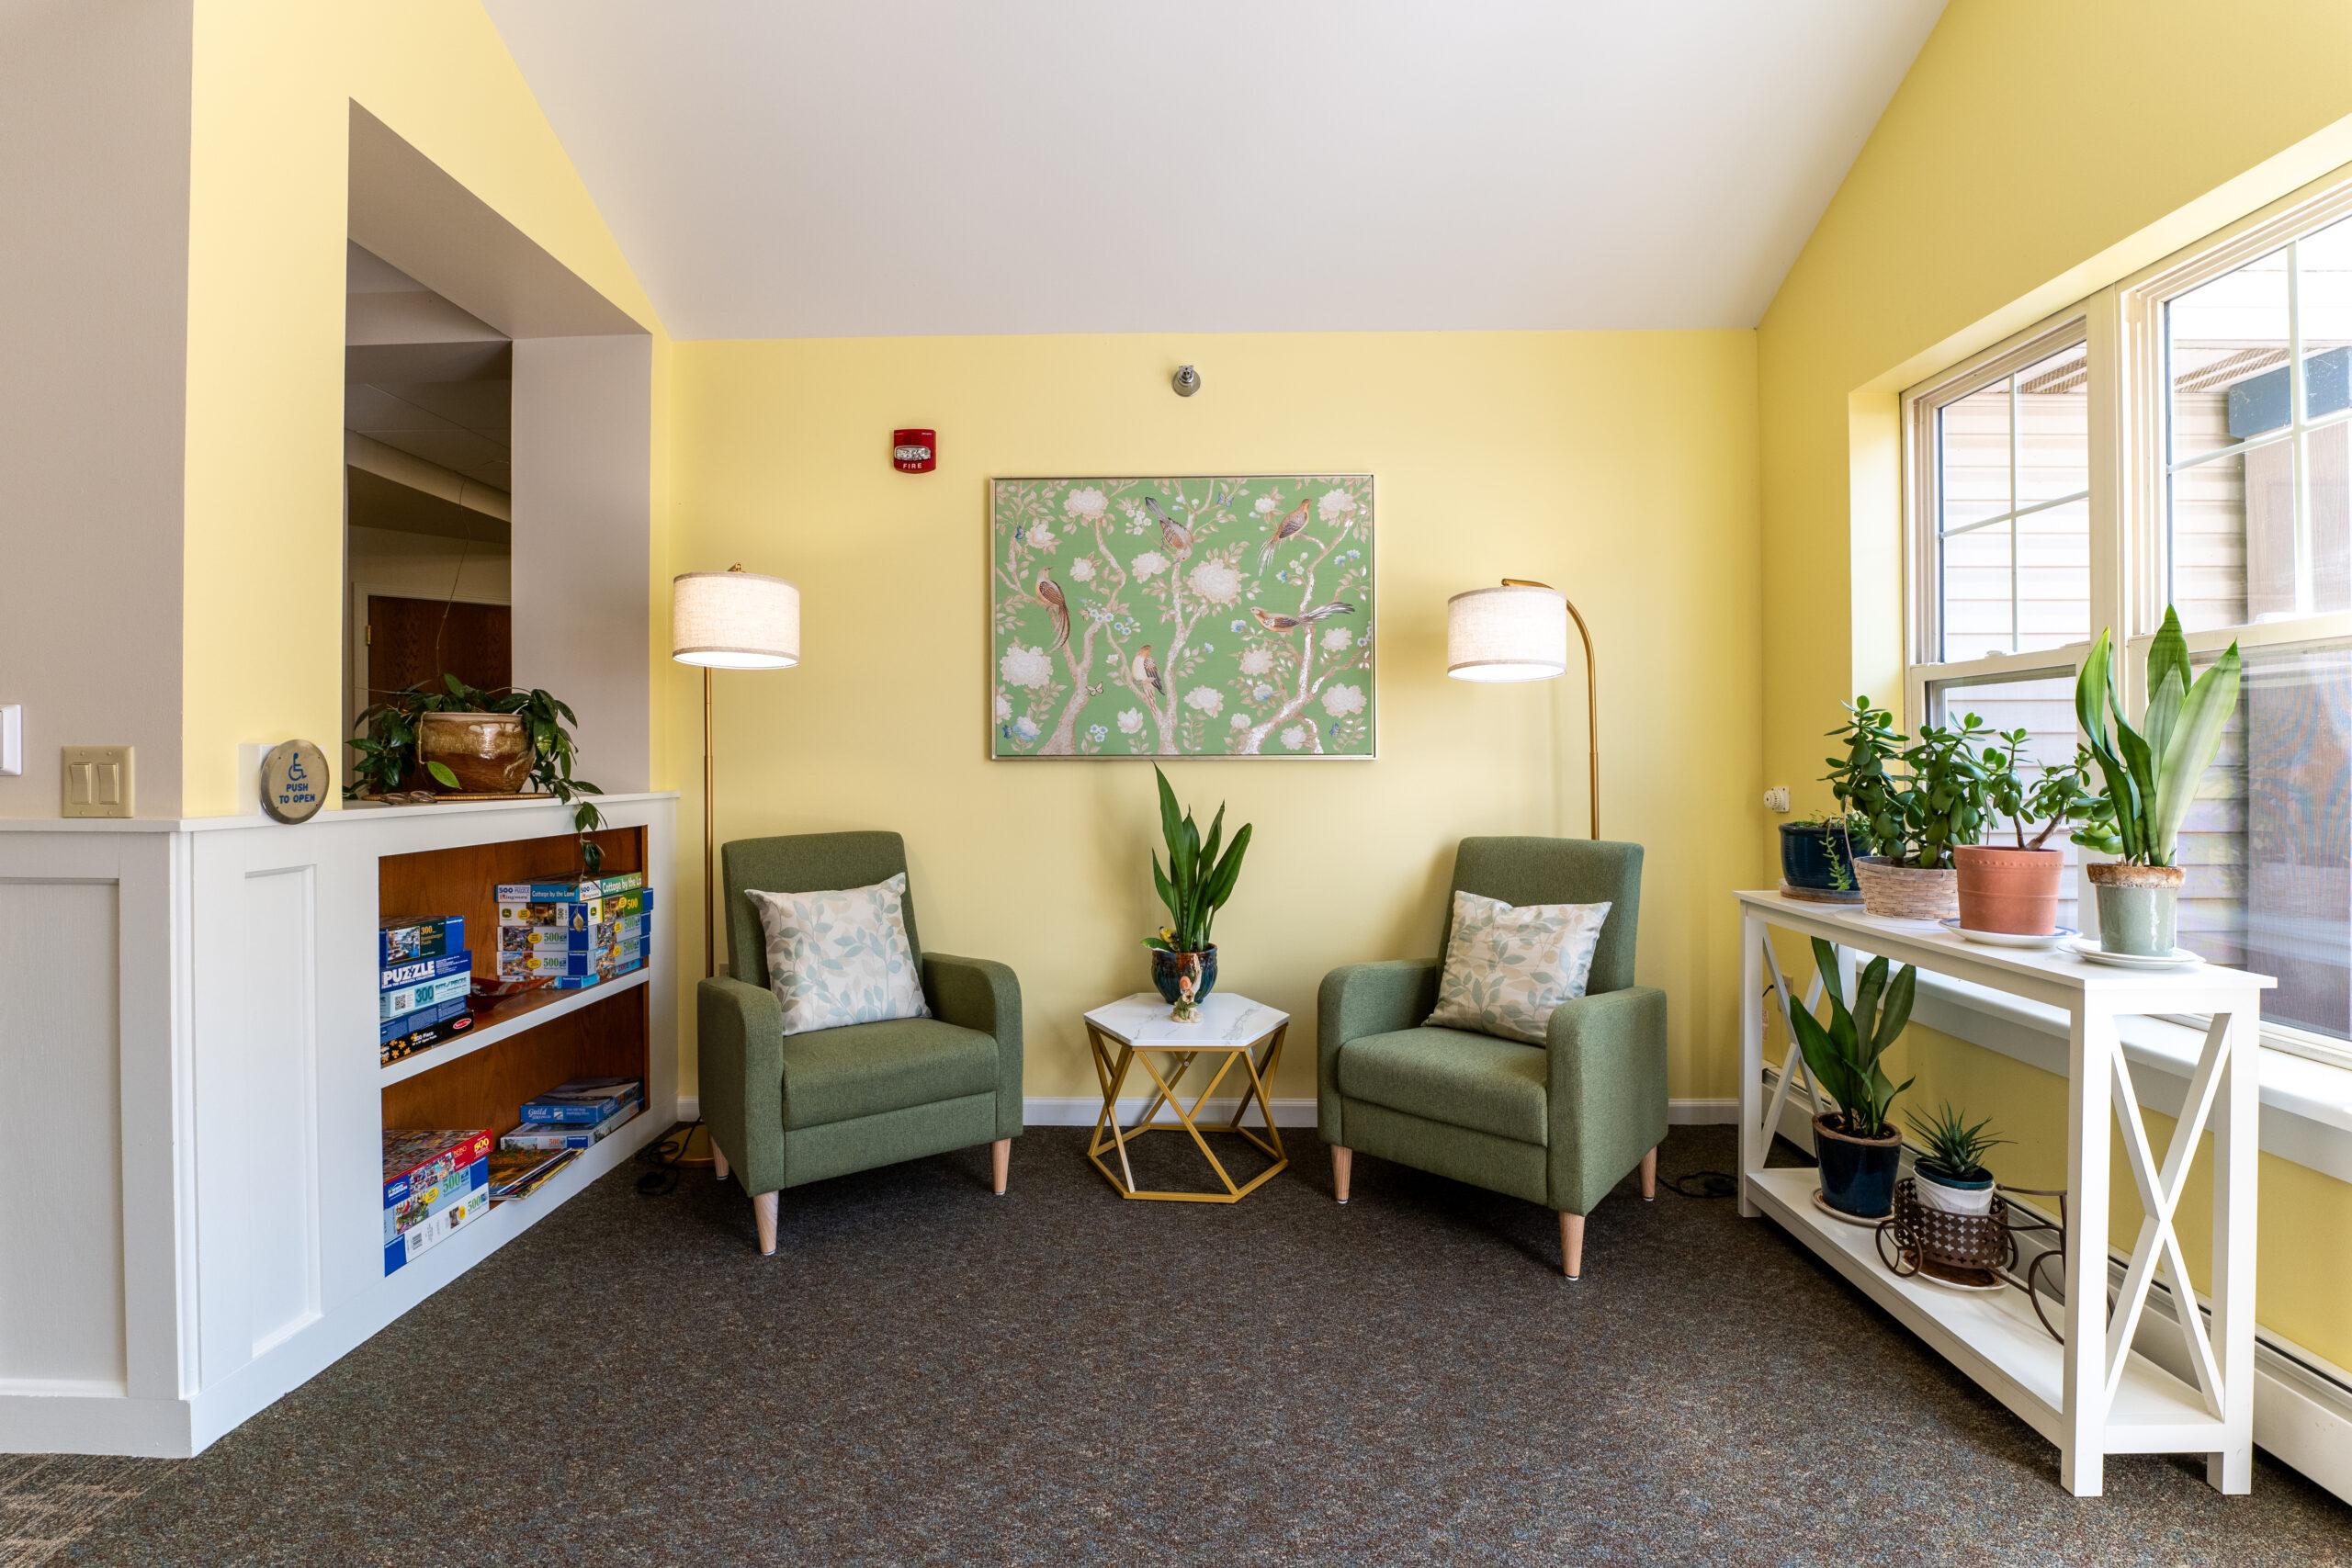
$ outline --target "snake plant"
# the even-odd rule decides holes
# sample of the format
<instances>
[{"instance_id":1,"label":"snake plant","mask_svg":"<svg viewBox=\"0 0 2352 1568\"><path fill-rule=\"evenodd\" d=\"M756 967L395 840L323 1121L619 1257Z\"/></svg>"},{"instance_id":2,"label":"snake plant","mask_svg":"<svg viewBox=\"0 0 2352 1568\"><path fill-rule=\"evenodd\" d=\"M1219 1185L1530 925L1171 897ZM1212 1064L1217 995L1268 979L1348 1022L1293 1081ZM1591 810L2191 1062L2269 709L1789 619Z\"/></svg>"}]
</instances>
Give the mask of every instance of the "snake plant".
<instances>
[{"instance_id":1,"label":"snake plant","mask_svg":"<svg viewBox=\"0 0 2352 1568\"><path fill-rule=\"evenodd\" d=\"M2239 696L2243 661L2234 641L2210 669L2191 682L2188 649L2176 612L2168 605L2161 629L2149 647L2146 666L2147 706L2137 729L2126 720L2114 666L2111 630L2102 630L2084 662L2075 691L2077 718L2107 786L2074 841L2142 865L2174 865L2178 835L2204 773L2211 766Z\"/></svg>"},{"instance_id":2,"label":"snake plant","mask_svg":"<svg viewBox=\"0 0 2352 1568\"><path fill-rule=\"evenodd\" d=\"M1842 1132L1859 1139L1877 1139L1888 1133L1887 1116L1894 1100L1911 1086L1911 1078L1894 1085L1879 1065L1883 1053L1901 1033L1912 1013L1917 971L1909 965L1891 969L1887 957L1874 957L1861 972L1850 1008L1844 998L1837 949L1818 937L1812 943L1831 1010L1826 1023L1804 1007L1790 1008L1789 1018L1806 1067L1816 1084L1837 1102L1842 1116Z\"/></svg>"},{"instance_id":3,"label":"snake plant","mask_svg":"<svg viewBox=\"0 0 2352 1568\"><path fill-rule=\"evenodd\" d=\"M1180 953L1204 952L1211 945L1214 918L1232 894L1252 831L1252 825L1243 824L1227 846L1222 843L1225 807L1221 803L1204 842L1192 816L1181 808L1164 773L1155 767L1162 830L1168 851L1168 865L1164 871L1157 851L1152 855L1155 887L1170 916L1170 922L1144 942L1149 948Z\"/></svg>"}]
</instances>

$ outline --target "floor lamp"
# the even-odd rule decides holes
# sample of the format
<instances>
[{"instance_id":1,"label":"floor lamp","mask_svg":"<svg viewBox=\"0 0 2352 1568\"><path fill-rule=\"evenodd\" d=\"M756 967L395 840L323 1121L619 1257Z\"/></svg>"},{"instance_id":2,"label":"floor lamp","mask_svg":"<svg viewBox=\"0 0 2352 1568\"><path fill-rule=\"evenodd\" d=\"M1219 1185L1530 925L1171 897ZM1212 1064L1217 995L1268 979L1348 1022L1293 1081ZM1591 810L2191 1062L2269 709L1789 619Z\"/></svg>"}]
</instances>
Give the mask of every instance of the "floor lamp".
<instances>
[{"instance_id":1,"label":"floor lamp","mask_svg":"<svg viewBox=\"0 0 2352 1568\"><path fill-rule=\"evenodd\" d=\"M1546 680L1562 676L1566 667L1568 621L1572 618L1583 642L1588 674L1590 838L1600 840L1597 676L1592 642L1584 618L1566 595L1544 583L1506 578L1499 586L1459 593L1448 601L1448 675L1460 680L1494 682Z\"/></svg>"},{"instance_id":2,"label":"floor lamp","mask_svg":"<svg viewBox=\"0 0 2352 1568\"><path fill-rule=\"evenodd\" d=\"M782 579L747 572L739 563L727 570L684 573L673 580L673 660L703 669L703 783L706 977L715 975L715 920L712 916L715 884L714 767L712 742L712 676L715 670L764 670L792 667L799 661L800 608L797 588Z\"/></svg>"}]
</instances>

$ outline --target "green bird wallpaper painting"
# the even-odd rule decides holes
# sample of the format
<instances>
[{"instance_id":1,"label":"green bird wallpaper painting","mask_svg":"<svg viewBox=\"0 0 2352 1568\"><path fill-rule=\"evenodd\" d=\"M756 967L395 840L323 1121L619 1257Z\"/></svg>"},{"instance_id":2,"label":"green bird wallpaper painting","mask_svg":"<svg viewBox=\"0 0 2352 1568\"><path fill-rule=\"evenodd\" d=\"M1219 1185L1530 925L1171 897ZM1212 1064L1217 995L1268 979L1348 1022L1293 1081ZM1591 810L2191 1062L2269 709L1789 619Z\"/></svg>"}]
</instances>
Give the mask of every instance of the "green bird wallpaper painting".
<instances>
[{"instance_id":1,"label":"green bird wallpaper painting","mask_svg":"<svg viewBox=\"0 0 2352 1568\"><path fill-rule=\"evenodd\" d=\"M1146 479L1001 479L991 482L991 755L1002 758L1167 756L1370 757L1374 754L1374 483L1370 475L1283 475Z\"/></svg>"}]
</instances>

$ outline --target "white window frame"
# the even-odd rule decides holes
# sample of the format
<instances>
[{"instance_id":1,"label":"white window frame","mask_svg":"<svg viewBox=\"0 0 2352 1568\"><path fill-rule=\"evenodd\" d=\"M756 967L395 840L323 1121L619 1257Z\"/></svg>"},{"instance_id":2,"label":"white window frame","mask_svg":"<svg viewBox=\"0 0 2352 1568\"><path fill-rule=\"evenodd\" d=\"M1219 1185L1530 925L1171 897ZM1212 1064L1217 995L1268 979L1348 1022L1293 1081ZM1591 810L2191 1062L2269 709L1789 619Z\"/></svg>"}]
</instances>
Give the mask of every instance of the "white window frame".
<instances>
[{"instance_id":1,"label":"white window frame","mask_svg":"<svg viewBox=\"0 0 2352 1568\"><path fill-rule=\"evenodd\" d=\"M1941 660L1940 530L1936 418L1942 406L2078 341L2085 343L2088 426L2090 628L2113 627L2124 655L2120 660L2123 700L2135 712L2145 704L2144 660L2169 598L2168 479L2214 454L2174 462L2167 440L2170 402L2165 336L2165 303L2352 214L2352 170L2346 170L2248 217L1905 391L1901 399L1905 522L1905 721L1915 726L1931 714L1938 689L2077 673L2090 643L1959 660ZM2234 641L2243 651L2352 640L2352 612L2297 615L2186 634L2192 660L2215 656ZM2305 545L2310 506L2303 441L2306 432L2352 421L2352 408L2311 420L2305 405L2298 311L2290 310L2290 417L2288 426L2228 449L2231 454L2283 442L2293 443L2299 547ZM2352 1070L2352 1043L2267 1021L2261 1032L2266 1047ZM2298 598L2309 606L2310 551L2304 547L2297 559ZM2013 492L2007 520L2060 503L2018 508ZM2095 908L2086 883L2078 889L2086 911ZM2018 439L2012 408L2012 464ZM2290 299L2298 274L2289 268Z\"/></svg>"}]
</instances>

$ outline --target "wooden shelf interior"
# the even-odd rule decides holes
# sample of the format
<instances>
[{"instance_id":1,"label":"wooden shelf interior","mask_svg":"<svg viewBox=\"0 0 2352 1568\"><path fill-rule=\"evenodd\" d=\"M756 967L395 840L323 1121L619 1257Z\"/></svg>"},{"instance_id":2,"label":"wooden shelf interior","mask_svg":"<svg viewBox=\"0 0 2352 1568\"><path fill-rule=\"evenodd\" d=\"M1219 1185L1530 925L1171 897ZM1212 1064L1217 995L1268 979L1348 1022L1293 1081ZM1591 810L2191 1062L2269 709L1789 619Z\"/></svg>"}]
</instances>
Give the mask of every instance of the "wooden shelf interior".
<instances>
[{"instance_id":1,"label":"wooden shelf interior","mask_svg":"<svg viewBox=\"0 0 2352 1568\"><path fill-rule=\"evenodd\" d=\"M573 1077L648 1077L650 988L641 985L620 989L381 1089L384 1128L509 1130L518 1122L521 1103ZM382 857L379 864L379 917L462 915L476 978L496 977L497 911L495 889L500 884L566 878L580 874L577 840L568 834ZM600 830L594 837L604 852L602 873L645 872L645 830L634 828ZM477 1029L520 1020L569 994L541 989L482 1007L478 1011Z\"/></svg>"}]
</instances>

